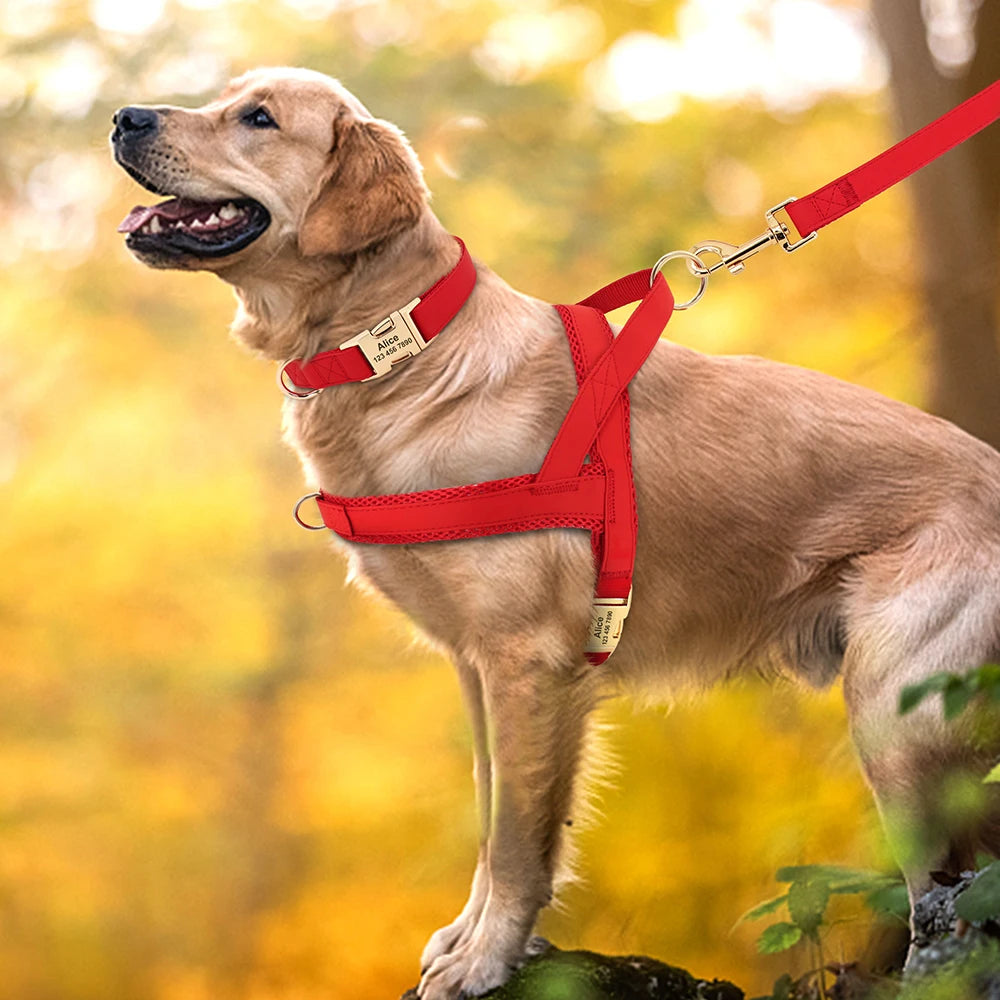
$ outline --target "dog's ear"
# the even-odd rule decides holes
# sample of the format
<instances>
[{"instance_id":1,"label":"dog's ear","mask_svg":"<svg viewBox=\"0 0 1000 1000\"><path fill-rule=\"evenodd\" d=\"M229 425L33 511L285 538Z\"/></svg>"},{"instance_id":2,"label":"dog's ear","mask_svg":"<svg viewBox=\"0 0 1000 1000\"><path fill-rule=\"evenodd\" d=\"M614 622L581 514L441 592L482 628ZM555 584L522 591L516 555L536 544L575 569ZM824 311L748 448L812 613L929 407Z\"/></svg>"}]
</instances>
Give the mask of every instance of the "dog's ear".
<instances>
[{"instance_id":1,"label":"dog's ear","mask_svg":"<svg viewBox=\"0 0 1000 1000\"><path fill-rule=\"evenodd\" d=\"M390 123L374 119L359 119L344 113L334 121L330 161L299 226L298 248L305 257L326 254L346 255L357 252L415 223L426 204L427 193L416 156L400 131Z\"/></svg>"}]
</instances>

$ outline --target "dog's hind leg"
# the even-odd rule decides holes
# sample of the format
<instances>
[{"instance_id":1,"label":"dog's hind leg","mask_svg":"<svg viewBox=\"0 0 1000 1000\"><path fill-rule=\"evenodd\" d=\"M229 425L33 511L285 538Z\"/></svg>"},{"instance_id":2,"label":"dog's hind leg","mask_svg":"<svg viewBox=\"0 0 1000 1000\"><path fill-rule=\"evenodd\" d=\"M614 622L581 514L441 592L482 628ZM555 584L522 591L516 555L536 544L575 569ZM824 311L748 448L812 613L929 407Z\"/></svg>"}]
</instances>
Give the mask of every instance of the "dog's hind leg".
<instances>
[{"instance_id":1,"label":"dog's hind leg","mask_svg":"<svg viewBox=\"0 0 1000 1000\"><path fill-rule=\"evenodd\" d=\"M447 952L436 957L423 977L418 991L422 1000L452 1000L460 995L476 996L504 982L523 957L524 948L540 909L550 902L565 823L569 815L589 714L598 700L598 678L579 652L554 653L539 640L526 656L514 658L511 651L497 651L481 669L493 760L491 828L486 850L486 899L474 928Z\"/></svg>"},{"instance_id":2,"label":"dog's hind leg","mask_svg":"<svg viewBox=\"0 0 1000 1000\"><path fill-rule=\"evenodd\" d=\"M487 868L488 845L492 806L492 767L482 682L477 669L470 664L458 661L456 665L466 709L472 729L474 766L473 770L479 824L479 845L477 863L469 897L462 911L453 922L434 933L428 942L421 957L421 973L425 972L438 957L453 950L470 936L485 905L489 887Z\"/></svg>"},{"instance_id":3,"label":"dog's hind leg","mask_svg":"<svg viewBox=\"0 0 1000 1000\"><path fill-rule=\"evenodd\" d=\"M1000 716L995 705L976 701L950 721L944 718L940 696L929 698L909 714L899 714L900 690L941 671L963 674L996 656L1000 621L1000 583L996 569L971 555L967 561L937 562L933 571L914 578L901 571L898 559L874 572L875 586L862 575L848 600L848 641L844 665L844 690L854 739L913 902L932 885L931 873L937 870L956 872L974 864L976 848L986 843L1000 811L996 787L983 785L982 778L1000 751ZM882 591L877 582L891 579L895 585L891 592Z\"/></svg>"}]
</instances>

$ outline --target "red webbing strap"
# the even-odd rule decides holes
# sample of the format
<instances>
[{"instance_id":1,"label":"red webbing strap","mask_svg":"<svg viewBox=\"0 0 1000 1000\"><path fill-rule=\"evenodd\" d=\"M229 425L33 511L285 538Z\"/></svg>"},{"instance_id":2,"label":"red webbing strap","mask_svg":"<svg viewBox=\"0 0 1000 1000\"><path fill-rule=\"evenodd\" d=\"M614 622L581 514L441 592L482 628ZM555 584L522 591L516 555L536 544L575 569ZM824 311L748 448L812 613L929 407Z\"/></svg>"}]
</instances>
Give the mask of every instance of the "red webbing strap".
<instances>
[{"instance_id":1,"label":"red webbing strap","mask_svg":"<svg viewBox=\"0 0 1000 1000\"><path fill-rule=\"evenodd\" d=\"M604 476L586 472L564 480L537 484L535 475L530 474L471 485L396 495L347 497L321 493L316 501L325 525L345 539L356 542L402 544L470 538L502 533L560 527L599 528L604 515Z\"/></svg>"},{"instance_id":2,"label":"red webbing strap","mask_svg":"<svg viewBox=\"0 0 1000 1000\"><path fill-rule=\"evenodd\" d=\"M440 279L420 297L420 301L410 314L425 341L432 339L448 325L468 298L475 286L477 274L474 263L463 241L457 237L453 237L460 247L460 257L454 268Z\"/></svg>"},{"instance_id":3,"label":"red webbing strap","mask_svg":"<svg viewBox=\"0 0 1000 1000\"><path fill-rule=\"evenodd\" d=\"M637 540L637 522L631 460L628 392L625 388L617 394L615 404L601 424L590 447L588 467L602 471L605 485L603 518L600 526L592 531L591 539L596 571L594 589L595 603L605 605L609 602L621 609L630 596ZM606 354L613 341L612 331L604 314L592 307L577 306L557 306L572 348L581 388L585 385L589 374ZM588 661L596 665L606 662L614 645L607 649L586 651ZM550 456L566 445L554 441Z\"/></svg>"},{"instance_id":4,"label":"red webbing strap","mask_svg":"<svg viewBox=\"0 0 1000 1000\"><path fill-rule=\"evenodd\" d=\"M615 473L627 468L629 457L628 395L624 392L618 396L617 404L599 430L590 448L588 469L602 474L605 483L603 516L600 525L591 530L591 545L595 567L594 602L611 599L611 604L620 608L629 596L634 552L634 531L621 543L623 521L630 528L634 527L634 493L631 488L618 498L621 475ZM579 389L585 384L587 376L613 342L613 333L604 314L593 308L577 306L556 306L569 341ZM610 651L590 650L589 643L584 655L591 664L598 665L609 659ZM609 573L608 559L619 552L625 552L626 560L622 571ZM591 628L598 627L603 631L604 622L595 622L592 613ZM624 452L618 445L624 437Z\"/></svg>"},{"instance_id":5,"label":"red webbing strap","mask_svg":"<svg viewBox=\"0 0 1000 1000\"><path fill-rule=\"evenodd\" d=\"M578 470L598 431L632 378L649 355L673 309L673 297L662 275L658 275L650 289L647 273L644 296L620 334L588 373L538 474L540 481L563 478ZM609 303L602 312L630 301L623 296L633 295L639 290L633 280L637 275L631 275L597 292L578 305L585 307L595 300Z\"/></svg>"},{"instance_id":6,"label":"red webbing strap","mask_svg":"<svg viewBox=\"0 0 1000 1000\"><path fill-rule=\"evenodd\" d=\"M802 236L822 228L916 171L937 157L983 129L1000 117L1000 80L988 87L920 130L864 164L811 193L788 204L785 210Z\"/></svg>"},{"instance_id":7,"label":"red webbing strap","mask_svg":"<svg viewBox=\"0 0 1000 1000\"><path fill-rule=\"evenodd\" d=\"M642 299L650 292L650 277L653 269L645 269L628 274L610 283L579 302L579 305L593 308L605 313Z\"/></svg>"},{"instance_id":8,"label":"red webbing strap","mask_svg":"<svg viewBox=\"0 0 1000 1000\"><path fill-rule=\"evenodd\" d=\"M367 379L373 374L373 370L360 348L355 347L348 349L327 351L316 355L309 362L304 364L298 359L293 359L284 366L288 376L294 385L303 389L318 389Z\"/></svg>"},{"instance_id":9,"label":"red webbing strap","mask_svg":"<svg viewBox=\"0 0 1000 1000\"><path fill-rule=\"evenodd\" d=\"M457 264L420 297L420 301L410 312L411 319L425 341L430 341L446 327L462 307L473 290L476 280L476 268L462 239L454 237L461 250ZM295 358L284 365L283 370L294 385L302 389L318 389L366 379L373 375L373 368L359 346L320 352L307 362Z\"/></svg>"}]
</instances>

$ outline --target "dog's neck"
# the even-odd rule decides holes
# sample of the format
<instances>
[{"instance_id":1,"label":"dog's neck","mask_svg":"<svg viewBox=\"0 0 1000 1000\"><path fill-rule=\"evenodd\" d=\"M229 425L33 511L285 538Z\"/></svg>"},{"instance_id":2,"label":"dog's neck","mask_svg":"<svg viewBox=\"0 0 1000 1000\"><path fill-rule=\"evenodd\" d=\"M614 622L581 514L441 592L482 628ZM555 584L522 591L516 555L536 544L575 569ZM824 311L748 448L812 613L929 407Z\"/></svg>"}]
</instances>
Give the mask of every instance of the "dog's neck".
<instances>
[{"instance_id":1,"label":"dog's neck","mask_svg":"<svg viewBox=\"0 0 1000 1000\"><path fill-rule=\"evenodd\" d=\"M308 482L332 493L367 495L451 486L521 474L539 466L547 447L545 434L537 430L559 420L571 398L574 379L562 324L554 307L517 292L486 267L477 264L477 282L470 297L429 349L385 378L366 384L344 384L304 402L285 403L285 433L304 461ZM428 209L417 224L374 251L349 261L333 258L273 262L266 287L257 278L242 285L231 273L223 276L237 287L241 303L233 328L237 338L272 359L303 358L334 348L428 290L457 264L461 248ZM476 406L486 392L503 388L515 420L498 432L495 407ZM538 380L549 388L545 394L537 391Z\"/></svg>"},{"instance_id":2,"label":"dog's neck","mask_svg":"<svg viewBox=\"0 0 1000 1000\"><path fill-rule=\"evenodd\" d=\"M236 273L220 275L235 286L239 303L231 332L249 347L276 361L296 357L308 358L324 350L333 349L425 291L454 266L460 253L454 240L428 208L416 224L374 249L348 257L331 256L312 258L278 256L268 264L266 277Z\"/></svg>"}]
</instances>

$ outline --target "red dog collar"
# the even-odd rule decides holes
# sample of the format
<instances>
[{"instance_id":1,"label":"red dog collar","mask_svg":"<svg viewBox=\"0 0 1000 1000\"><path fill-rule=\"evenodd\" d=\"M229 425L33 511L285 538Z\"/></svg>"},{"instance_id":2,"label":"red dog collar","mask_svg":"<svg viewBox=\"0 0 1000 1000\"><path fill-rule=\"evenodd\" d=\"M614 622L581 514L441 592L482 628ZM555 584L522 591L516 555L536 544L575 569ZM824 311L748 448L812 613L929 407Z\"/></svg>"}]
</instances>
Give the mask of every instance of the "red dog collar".
<instances>
[{"instance_id":1,"label":"red dog collar","mask_svg":"<svg viewBox=\"0 0 1000 1000\"><path fill-rule=\"evenodd\" d=\"M322 352L307 362L297 359L289 360L278 371L278 382L284 392L294 398L308 398L327 387L352 382L367 381L387 374L395 364L419 353L449 324L470 296L476 281L475 267L462 240L455 238L462 252L456 266L423 294L333 350Z\"/></svg>"}]
</instances>

